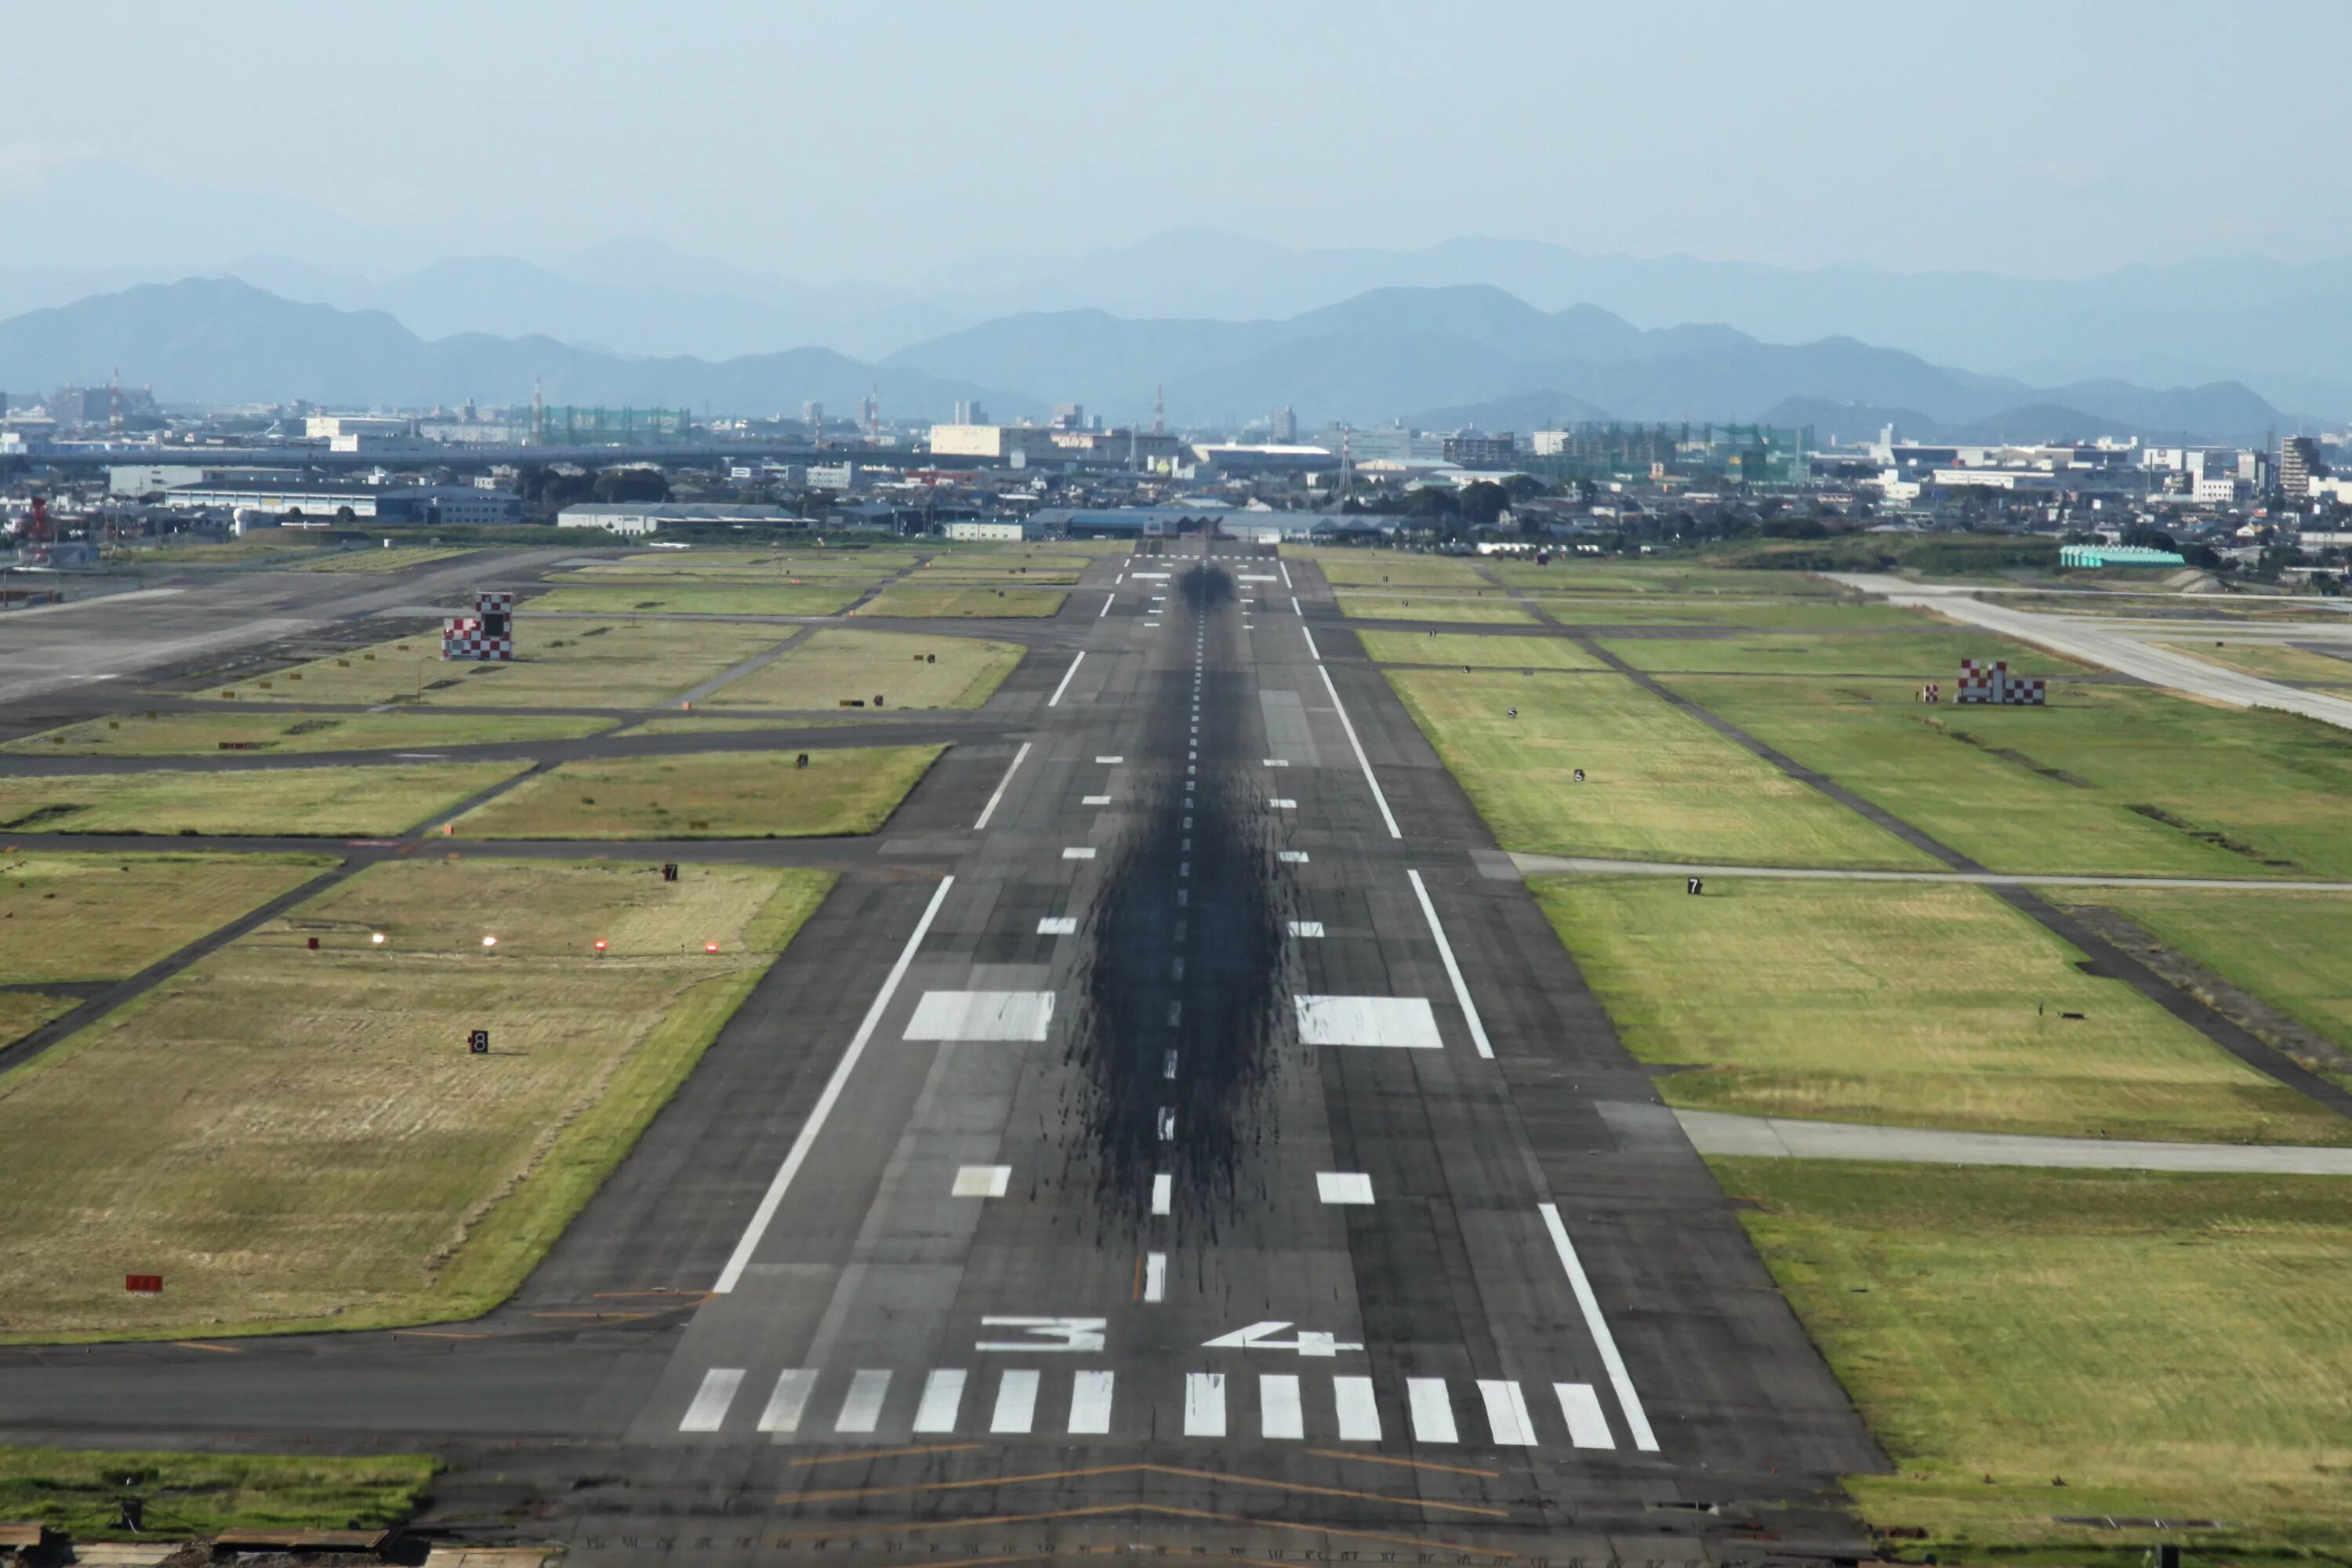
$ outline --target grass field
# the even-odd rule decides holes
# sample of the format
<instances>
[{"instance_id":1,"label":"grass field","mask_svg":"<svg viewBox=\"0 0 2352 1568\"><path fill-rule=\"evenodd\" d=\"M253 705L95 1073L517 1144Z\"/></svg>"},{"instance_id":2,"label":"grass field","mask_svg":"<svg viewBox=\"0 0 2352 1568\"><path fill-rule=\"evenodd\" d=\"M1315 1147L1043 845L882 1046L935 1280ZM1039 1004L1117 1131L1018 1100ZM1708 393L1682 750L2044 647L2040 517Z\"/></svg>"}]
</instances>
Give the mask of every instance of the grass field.
<instances>
[{"instance_id":1,"label":"grass field","mask_svg":"<svg viewBox=\"0 0 2352 1568\"><path fill-rule=\"evenodd\" d=\"M1884 1166L1844 1163L1722 1160L1714 1165L1727 1191L1758 1201L1741 1220L1900 1472L1848 1480L1872 1523L1925 1528L1944 1562L2137 1563L2154 1531L2093 1531L2054 1524L2057 1515L2220 1519L2225 1530L2177 1533L2196 1562L2348 1560L2352 1530L2352 1183L2328 1179Z\"/></svg>"},{"instance_id":2,"label":"grass field","mask_svg":"<svg viewBox=\"0 0 2352 1568\"><path fill-rule=\"evenodd\" d=\"M2032 872L2352 878L2352 840L2337 814L2313 805L2352 795L2352 734L2288 714L2219 708L2143 688L2073 685L2061 689L2048 708L1924 707L1906 686L1688 676L1667 678L1673 689L1996 870Z\"/></svg>"},{"instance_id":3,"label":"grass field","mask_svg":"<svg viewBox=\"0 0 2352 1568\"><path fill-rule=\"evenodd\" d=\"M1351 619L1402 620L1473 624L1538 624L1537 617L1509 598L1502 590L1488 588L1482 598L1468 591L1436 591L1411 594L1342 592L1337 595L1341 611Z\"/></svg>"},{"instance_id":4,"label":"grass field","mask_svg":"<svg viewBox=\"0 0 2352 1568\"><path fill-rule=\"evenodd\" d=\"M1049 617L1058 613L1067 595L1058 591L960 587L890 586L852 613L858 616L912 618L1024 618Z\"/></svg>"},{"instance_id":5,"label":"grass field","mask_svg":"<svg viewBox=\"0 0 2352 1568\"><path fill-rule=\"evenodd\" d=\"M1955 689L1962 658L2005 659L2015 672L2030 675L2080 674L2085 667L2025 645L1982 634L1952 629L1891 632L1757 633L1702 637L1644 637L1601 639L1601 645L1633 667L1650 672L1720 672L1885 677L1914 682L1935 679Z\"/></svg>"},{"instance_id":6,"label":"grass field","mask_svg":"<svg viewBox=\"0 0 2352 1568\"><path fill-rule=\"evenodd\" d=\"M857 584L824 584L794 586L788 584L686 583L678 584L561 587L530 603L519 623L528 635L555 623L533 622L533 614L560 612L625 616L635 613L717 616L832 616L855 602L863 587Z\"/></svg>"},{"instance_id":7,"label":"grass field","mask_svg":"<svg viewBox=\"0 0 2352 1568\"><path fill-rule=\"evenodd\" d=\"M308 572L369 574L388 574L435 562L451 560L475 552L464 547L395 546L390 549L381 547L338 551L299 563L294 569Z\"/></svg>"},{"instance_id":8,"label":"grass field","mask_svg":"<svg viewBox=\"0 0 2352 1568\"><path fill-rule=\"evenodd\" d=\"M478 1315L510 1292L634 1141L830 885L822 873L690 865L670 884L650 864L503 862L469 858L390 863L368 869L0 1079L0 1145L11 1150L11 1179L0 1192L0 1339L171 1337L313 1327L356 1328ZM163 1273L163 1296L128 1296L121 1286L126 1271ZM467 1030L489 1029L491 1055L468 1054Z\"/></svg>"},{"instance_id":9,"label":"grass field","mask_svg":"<svg viewBox=\"0 0 2352 1568\"><path fill-rule=\"evenodd\" d=\"M387 713L279 714L266 712L184 712L93 720L0 745L0 752L66 755L172 756L217 754L227 742L241 749L285 754L452 746L582 738L611 728L614 720L568 716L450 714L406 710Z\"/></svg>"},{"instance_id":10,"label":"grass field","mask_svg":"<svg viewBox=\"0 0 2352 1568\"><path fill-rule=\"evenodd\" d=\"M1625 858L1843 867L1919 867L1932 864L1926 857L1618 676L1393 671L1388 679L1507 849ZM1586 770L1586 783L1571 782L1577 768Z\"/></svg>"},{"instance_id":11,"label":"grass field","mask_svg":"<svg viewBox=\"0 0 2352 1568\"><path fill-rule=\"evenodd\" d=\"M789 837L863 834L877 831L945 749L944 745L809 751L809 767L797 768L793 752L730 752L572 762L554 768L457 819L457 836L477 838L633 839Z\"/></svg>"},{"instance_id":12,"label":"grass field","mask_svg":"<svg viewBox=\"0 0 2352 1568\"><path fill-rule=\"evenodd\" d=\"M111 1539L124 1533L115 1525L119 1500L128 1494L142 1500L150 1536L197 1538L230 1530L370 1529L399 1523L414 1512L437 1468L436 1460L422 1455L293 1457L0 1447L0 1520L41 1523L73 1533L83 1542Z\"/></svg>"},{"instance_id":13,"label":"grass field","mask_svg":"<svg viewBox=\"0 0 2352 1568\"><path fill-rule=\"evenodd\" d=\"M2210 638L2198 642L2168 641L2158 644L2205 661L2263 678L2293 682L2352 683L2352 657L2337 658L2277 643L2224 640L2220 644Z\"/></svg>"},{"instance_id":14,"label":"grass field","mask_svg":"<svg viewBox=\"0 0 2352 1568\"><path fill-rule=\"evenodd\" d=\"M320 874L333 863L323 857L201 854L90 854L18 851L0 858L0 984L100 981L127 977Z\"/></svg>"},{"instance_id":15,"label":"grass field","mask_svg":"<svg viewBox=\"0 0 2352 1568\"><path fill-rule=\"evenodd\" d=\"M710 579L773 581L803 574L857 574L870 580L916 566L919 559L914 552L902 550L838 550L800 549L789 552L697 548L686 552L640 552L567 571L551 581L587 582L613 578L678 581Z\"/></svg>"},{"instance_id":16,"label":"grass field","mask_svg":"<svg viewBox=\"0 0 2352 1568\"><path fill-rule=\"evenodd\" d=\"M1666 1100L1678 1106L1754 1114L1997 1132L2193 1141L2334 1143L2352 1142L2352 1124L2229 1056L2120 981L2088 977L2074 967L2084 955L1981 889L1947 885L1708 879L1706 896L1692 899L1675 878L1538 879L1539 900L1634 1055L1646 1061L1693 1066L1661 1080Z\"/></svg>"},{"instance_id":17,"label":"grass field","mask_svg":"<svg viewBox=\"0 0 2352 1568\"><path fill-rule=\"evenodd\" d=\"M1379 663L1469 666L1477 668L1601 670L1607 666L1570 640L1556 637L1484 637L1468 634L1419 633L1364 631L1359 634L1367 657Z\"/></svg>"},{"instance_id":18,"label":"grass field","mask_svg":"<svg viewBox=\"0 0 2352 1568\"><path fill-rule=\"evenodd\" d=\"M726 623L520 621L517 659L508 663L442 660L437 636L425 635L352 650L262 679L247 679L200 694L207 698L257 702L359 704L420 701L422 706L636 708L650 707L782 640L783 628Z\"/></svg>"},{"instance_id":19,"label":"grass field","mask_svg":"<svg viewBox=\"0 0 2352 1568\"><path fill-rule=\"evenodd\" d=\"M2352 1052L2352 987L2345 980L2344 955L2352 952L2352 895L2260 890L2066 888L2049 893L2061 903L2111 908L2167 945L2348 1050Z\"/></svg>"},{"instance_id":20,"label":"grass field","mask_svg":"<svg viewBox=\"0 0 2352 1568\"><path fill-rule=\"evenodd\" d=\"M1698 565L1595 562L1562 556L1541 567L1529 561L1497 559L1485 563L1496 579L1517 587L1573 594L1610 594L1701 598L1715 595L1743 599L1853 597L1852 591L1824 579L1794 574L1764 573Z\"/></svg>"},{"instance_id":21,"label":"grass field","mask_svg":"<svg viewBox=\"0 0 2352 1568\"><path fill-rule=\"evenodd\" d=\"M1320 569L1327 582L1336 586L1367 586L1491 588L1493 584L1480 572L1476 563L1465 559L1386 552L1316 552L1306 556Z\"/></svg>"},{"instance_id":22,"label":"grass field","mask_svg":"<svg viewBox=\"0 0 2352 1568\"><path fill-rule=\"evenodd\" d=\"M208 773L163 769L131 773L0 777L0 829L78 834L326 836L383 836L401 833L526 768L529 763L500 762L299 768Z\"/></svg>"},{"instance_id":23,"label":"grass field","mask_svg":"<svg viewBox=\"0 0 2352 1568\"><path fill-rule=\"evenodd\" d=\"M37 1028L70 1011L78 1005L76 998L28 992L0 992L0 1047L11 1044Z\"/></svg>"},{"instance_id":24,"label":"grass field","mask_svg":"<svg viewBox=\"0 0 2352 1568\"><path fill-rule=\"evenodd\" d=\"M1019 663L1026 650L1020 645L958 637L829 629L819 632L771 664L711 693L704 707L816 710L835 708L842 700L885 698L885 710L981 707Z\"/></svg>"},{"instance_id":25,"label":"grass field","mask_svg":"<svg viewBox=\"0 0 2352 1568\"><path fill-rule=\"evenodd\" d=\"M121 558L139 564L180 565L225 564L249 565L283 557L290 561L306 558L330 547L330 541L280 530L268 530L251 536L215 542L186 542L122 549Z\"/></svg>"},{"instance_id":26,"label":"grass field","mask_svg":"<svg viewBox=\"0 0 2352 1568\"><path fill-rule=\"evenodd\" d=\"M1880 604L1864 604L1838 600L1718 600L1696 597L1649 599L1533 595L1534 601L1550 621L1568 626L1689 626L1764 631L1936 631L1949 624L1924 613Z\"/></svg>"}]
</instances>

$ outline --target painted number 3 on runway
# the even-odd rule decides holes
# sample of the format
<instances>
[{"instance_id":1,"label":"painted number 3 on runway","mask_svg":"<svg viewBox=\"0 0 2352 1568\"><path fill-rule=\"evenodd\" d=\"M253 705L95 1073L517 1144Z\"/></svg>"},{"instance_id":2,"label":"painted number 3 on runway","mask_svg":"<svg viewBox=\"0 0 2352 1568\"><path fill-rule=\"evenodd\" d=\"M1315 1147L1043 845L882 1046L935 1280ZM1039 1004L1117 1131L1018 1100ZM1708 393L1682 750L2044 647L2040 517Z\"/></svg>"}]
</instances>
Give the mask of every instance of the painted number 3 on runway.
<instances>
[{"instance_id":1,"label":"painted number 3 on runway","mask_svg":"<svg viewBox=\"0 0 2352 1568\"><path fill-rule=\"evenodd\" d=\"M981 1352L1100 1352L1105 1348L1107 1318L994 1316L981 1319L982 1327L1020 1330L1034 1338L1005 1341L981 1341L974 1347Z\"/></svg>"}]
</instances>

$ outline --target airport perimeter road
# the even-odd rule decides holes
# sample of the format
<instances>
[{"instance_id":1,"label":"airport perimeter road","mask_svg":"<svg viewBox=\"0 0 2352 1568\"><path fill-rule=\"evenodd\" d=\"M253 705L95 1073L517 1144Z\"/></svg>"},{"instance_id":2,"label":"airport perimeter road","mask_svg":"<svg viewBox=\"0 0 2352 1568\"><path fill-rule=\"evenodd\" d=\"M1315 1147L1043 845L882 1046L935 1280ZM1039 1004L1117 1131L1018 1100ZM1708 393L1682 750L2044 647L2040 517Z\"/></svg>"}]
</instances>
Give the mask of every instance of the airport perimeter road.
<instances>
[{"instance_id":1,"label":"airport perimeter road","mask_svg":"<svg viewBox=\"0 0 2352 1568\"><path fill-rule=\"evenodd\" d=\"M479 1535L561 1540L581 1563L1035 1561L1155 1548L1259 1561L1767 1561L1859 1552L1832 1478L1885 1463L1747 1245L1729 1205L1616 1038L1522 886L1478 873L1493 842L1358 647L1312 568L1198 541L1094 567L1057 623L1084 639L1024 665L1034 722L992 747L960 747L901 812L871 868L848 875L515 1304L480 1323L417 1334L241 1342L234 1355L165 1346L0 1353L0 1428L57 1438L426 1442L454 1462L434 1521Z\"/></svg>"},{"instance_id":2,"label":"airport perimeter road","mask_svg":"<svg viewBox=\"0 0 2352 1568\"><path fill-rule=\"evenodd\" d=\"M2277 683L2220 666L2160 645L2204 637L2252 642L2278 641L2285 628L2240 621L2183 619L2168 621L2033 613L1987 604L1963 590L1926 588L1902 578L1869 574L1829 574L1836 582L1885 597L1897 606L1924 609L2182 692L2237 707L2268 707L2301 714L2340 727L2352 728L2352 699ZM2338 629L2329 626L2316 631L2324 640L2338 640ZM2183 599L2176 602L2191 609L2196 602Z\"/></svg>"}]
</instances>

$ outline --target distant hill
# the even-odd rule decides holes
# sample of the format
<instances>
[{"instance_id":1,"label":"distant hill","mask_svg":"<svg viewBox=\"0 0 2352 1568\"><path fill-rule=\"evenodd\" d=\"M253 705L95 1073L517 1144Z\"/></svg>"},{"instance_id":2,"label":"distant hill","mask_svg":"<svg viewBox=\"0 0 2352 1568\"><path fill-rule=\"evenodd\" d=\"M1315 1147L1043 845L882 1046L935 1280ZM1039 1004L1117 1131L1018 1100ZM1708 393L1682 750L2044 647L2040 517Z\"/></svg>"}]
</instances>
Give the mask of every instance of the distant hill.
<instances>
[{"instance_id":1,"label":"distant hill","mask_svg":"<svg viewBox=\"0 0 2352 1568\"><path fill-rule=\"evenodd\" d=\"M505 338L472 333L425 340L386 313L296 303L231 279L190 279L130 289L0 321L0 386L37 388L102 383L117 370L127 384L152 384L165 400L239 403L303 398L329 404L410 406L475 400L497 406L529 401L537 378L551 403L686 406L732 413L798 413L803 401L814 399L843 414L877 386L886 413L945 418L956 399L980 398L1009 416L1037 410L1023 397L901 367L875 366L816 347L717 361L688 357L625 358L538 337Z\"/></svg>"}]
</instances>

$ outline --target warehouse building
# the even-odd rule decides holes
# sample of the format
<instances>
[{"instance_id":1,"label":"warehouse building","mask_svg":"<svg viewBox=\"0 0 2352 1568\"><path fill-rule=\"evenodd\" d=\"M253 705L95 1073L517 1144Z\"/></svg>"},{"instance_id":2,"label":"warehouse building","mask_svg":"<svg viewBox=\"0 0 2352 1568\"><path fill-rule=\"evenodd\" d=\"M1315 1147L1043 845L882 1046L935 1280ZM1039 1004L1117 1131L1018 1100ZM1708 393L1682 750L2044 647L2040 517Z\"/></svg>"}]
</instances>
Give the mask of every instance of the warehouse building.
<instances>
[{"instance_id":1,"label":"warehouse building","mask_svg":"<svg viewBox=\"0 0 2352 1568\"><path fill-rule=\"evenodd\" d=\"M636 503L588 503L565 507L556 518L559 528L593 528L628 537L647 536L665 529L690 526L768 526L803 525L803 520L777 506L685 502L640 502Z\"/></svg>"}]
</instances>

